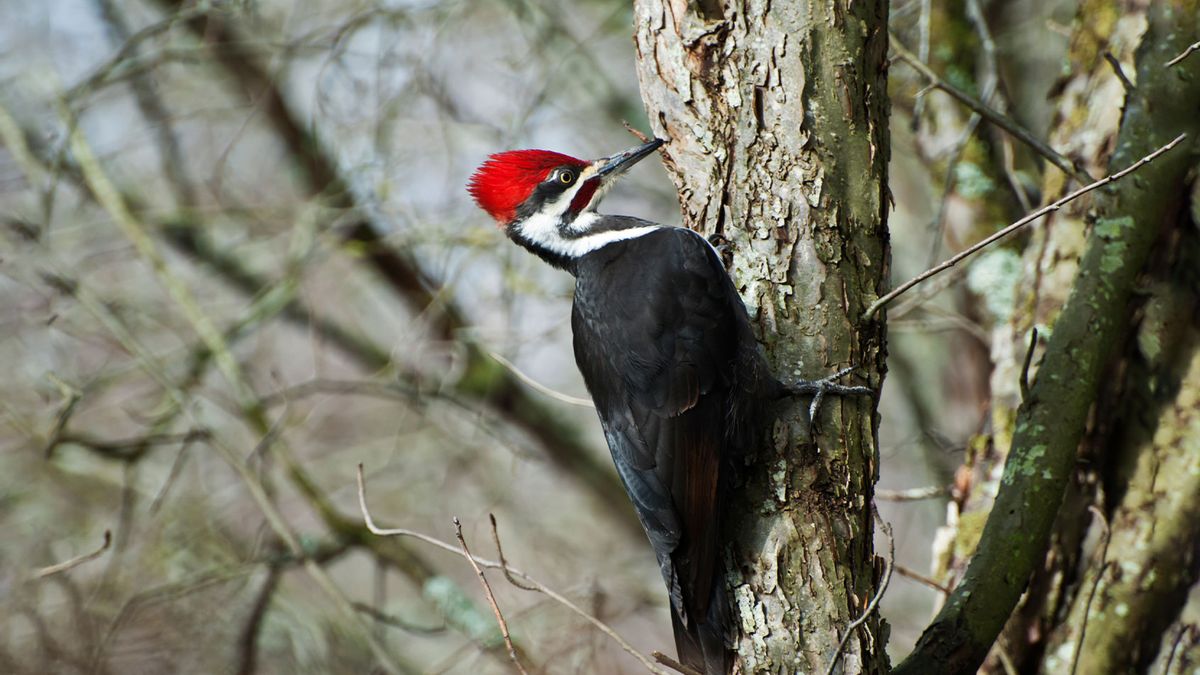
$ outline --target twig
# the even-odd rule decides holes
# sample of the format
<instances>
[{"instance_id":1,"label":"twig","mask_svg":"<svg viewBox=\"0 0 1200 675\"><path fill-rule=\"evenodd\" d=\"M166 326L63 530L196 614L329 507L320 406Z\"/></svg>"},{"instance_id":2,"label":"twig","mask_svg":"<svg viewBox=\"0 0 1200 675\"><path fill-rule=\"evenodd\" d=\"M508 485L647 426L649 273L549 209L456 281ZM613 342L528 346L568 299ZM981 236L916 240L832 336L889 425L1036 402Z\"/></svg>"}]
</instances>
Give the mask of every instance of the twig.
<instances>
[{"instance_id":1,"label":"twig","mask_svg":"<svg viewBox=\"0 0 1200 675\"><path fill-rule=\"evenodd\" d=\"M515 584L522 588L531 589L546 595L590 623L596 628L612 639L625 651L642 663L648 671L657 675L670 675L632 646L613 629L596 617L585 611L569 599L532 578L527 574L503 562L495 561L468 554L475 563L484 568L502 570L510 581L515 576L527 585ZM357 482L359 506L366 526L369 531L380 536L403 536L412 537L441 549L460 555L465 555L460 548L431 536L407 528L381 528L376 525L366 504L366 491L362 463L357 466Z\"/></svg>"},{"instance_id":2,"label":"twig","mask_svg":"<svg viewBox=\"0 0 1200 675\"><path fill-rule=\"evenodd\" d=\"M877 607L889 585L894 568L895 544L891 526L880 518L876 510L874 515L887 539L889 544L889 551L883 578L877 591L867 606L859 617L850 623L837 648L826 670L824 675L832 675L836 666L841 659L844 649L854 631L868 620Z\"/></svg>"},{"instance_id":3,"label":"twig","mask_svg":"<svg viewBox=\"0 0 1200 675\"><path fill-rule=\"evenodd\" d=\"M930 32L932 8L932 0L920 0L920 12L918 16L918 52L917 57L921 63L927 64L929 60ZM927 100L926 96L932 87L924 87L914 97L914 104L911 127L915 132L919 127L920 121L923 116Z\"/></svg>"},{"instance_id":4,"label":"twig","mask_svg":"<svg viewBox=\"0 0 1200 675\"><path fill-rule=\"evenodd\" d=\"M538 382L517 368L513 363L494 351L487 350L487 354L511 372L519 380L537 391L557 400L569 404L594 409L593 400L573 396L559 392Z\"/></svg>"},{"instance_id":5,"label":"twig","mask_svg":"<svg viewBox=\"0 0 1200 675\"><path fill-rule=\"evenodd\" d=\"M1100 548L1100 559L1095 579L1091 587L1084 608L1080 632L1072 660L1070 675L1075 675L1081 653L1084 647L1087 627L1090 610L1094 597L1103 578L1107 565L1107 552L1111 536L1111 530L1107 520L1102 511L1093 504L1087 508L1098 520L1102 528L1103 542Z\"/></svg>"},{"instance_id":6,"label":"twig","mask_svg":"<svg viewBox=\"0 0 1200 675\"><path fill-rule=\"evenodd\" d=\"M1028 399L1029 391L1030 387L1029 382L1029 372L1036 347L1038 343L1038 331L1036 327L1032 327L1029 345L1025 355L1020 375L1019 385L1022 403Z\"/></svg>"},{"instance_id":7,"label":"twig","mask_svg":"<svg viewBox=\"0 0 1200 675\"><path fill-rule=\"evenodd\" d=\"M1066 158L1009 117L999 112L944 80L914 54L904 47L901 41L893 34L889 33L891 47L901 59L910 65L929 81L931 85L943 91L987 120L1020 140L1067 174L1076 178L1079 182L1084 183L1091 180L1090 176L1078 169Z\"/></svg>"},{"instance_id":8,"label":"twig","mask_svg":"<svg viewBox=\"0 0 1200 675\"><path fill-rule=\"evenodd\" d=\"M85 182L97 201L115 222L143 260L147 262L191 326L211 353L215 364L233 390L242 412L258 432L265 434L270 429L264 411L257 406L257 397L222 334L202 308L186 283L169 266L164 256L103 169L82 132L70 116L64 104L59 105L70 129L69 145ZM270 525L296 556L304 555L300 539L267 493L261 481L231 447L214 438L212 445L237 474ZM397 675L409 670L375 636L350 605L350 601L323 568L307 559L303 565L306 571L350 621L363 631L366 642L384 670ZM160 372L154 378L161 381L176 406L184 407L185 395ZM280 455L290 462L280 439Z\"/></svg>"},{"instance_id":9,"label":"twig","mask_svg":"<svg viewBox=\"0 0 1200 675\"><path fill-rule=\"evenodd\" d=\"M931 578L902 565L896 564L894 566L895 572L901 576L908 578L939 592L945 595L950 595L951 589Z\"/></svg>"},{"instance_id":10,"label":"twig","mask_svg":"<svg viewBox=\"0 0 1200 675\"><path fill-rule=\"evenodd\" d=\"M34 578L41 579L70 570L99 557L111 547L112 543L112 530L106 529L104 533L102 545L97 549L89 553L74 557L64 562L37 569L34 573Z\"/></svg>"},{"instance_id":11,"label":"twig","mask_svg":"<svg viewBox=\"0 0 1200 675\"><path fill-rule=\"evenodd\" d=\"M995 652L1004 670L1005 675L1018 675L1018 672L1010 655L1009 655L1005 639L1002 637L996 641Z\"/></svg>"},{"instance_id":12,"label":"twig","mask_svg":"<svg viewBox=\"0 0 1200 675\"><path fill-rule=\"evenodd\" d=\"M622 120L622 124L625 129L643 143L649 142L651 139L639 130L635 128L626 120Z\"/></svg>"},{"instance_id":13,"label":"twig","mask_svg":"<svg viewBox=\"0 0 1200 675\"><path fill-rule=\"evenodd\" d=\"M490 585L485 575L469 549L462 531L461 520L454 516L453 521L463 557L467 559L484 589L485 595L497 621L511 660L518 671L523 675L527 675L527 672L521 664L511 639L507 623L502 614Z\"/></svg>"},{"instance_id":14,"label":"twig","mask_svg":"<svg viewBox=\"0 0 1200 675\"><path fill-rule=\"evenodd\" d=\"M1122 84L1124 89L1127 94L1136 90L1135 85L1129 79L1124 72L1119 60L1110 52L1105 51L1103 56L1112 68L1115 74Z\"/></svg>"},{"instance_id":15,"label":"twig","mask_svg":"<svg viewBox=\"0 0 1200 675\"><path fill-rule=\"evenodd\" d=\"M1197 42L1190 45L1180 54L1169 61L1164 65L1167 67L1173 67L1182 61L1194 52L1200 49L1200 42Z\"/></svg>"},{"instance_id":16,"label":"twig","mask_svg":"<svg viewBox=\"0 0 1200 675\"><path fill-rule=\"evenodd\" d=\"M686 675L705 675L692 668L679 662L660 651L656 651L650 652L657 662L671 669Z\"/></svg>"},{"instance_id":17,"label":"twig","mask_svg":"<svg viewBox=\"0 0 1200 675\"><path fill-rule=\"evenodd\" d=\"M537 587L525 585L519 580L511 574L507 561L504 555L498 531L497 521L494 514L489 513L489 517L491 526L494 543L496 547L499 560L507 580L513 585L528 591L537 591Z\"/></svg>"},{"instance_id":18,"label":"twig","mask_svg":"<svg viewBox=\"0 0 1200 675\"><path fill-rule=\"evenodd\" d=\"M436 634L444 632L447 626L444 620L441 625L429 626L416 625L398 617L379 610L372 606L362 602L355 601L351 604L355 610L367 615L382 625L397 628L406 632L422 634Z\"/></svg>"},{"instance_id":19,"label":"twig","mask_svg":"<svg viewBox=\"0 0 1200 675\"><path fill-rule=\"evenodd\" d=\"M861 317L863 321L869 320L878 310L902 294L923 281L955 265L971 255L1004 238L1026 225L1049 213L1057 211L1066 204L1093 190L1120 179L1144 166L1178 145L1186 138L1186 134L1181 134L1173 140L1124 169L1080 188L1055 202L1025 216L936 266L929 269L897 287L871 304Z\"/></svg>"},{"instance_id":20,"label":"twig","mask_svg":"<svg viewBox=\"0 0 1200 675\"><path fill-rule=\"evenodd\" d=\"M926 487L913 488L902 490L876 489L875 498L879 500L897 502L904 502L924 500L946 496L950 492L950 488L946 486L924 486Z\"/></svg>"}]
</instances>

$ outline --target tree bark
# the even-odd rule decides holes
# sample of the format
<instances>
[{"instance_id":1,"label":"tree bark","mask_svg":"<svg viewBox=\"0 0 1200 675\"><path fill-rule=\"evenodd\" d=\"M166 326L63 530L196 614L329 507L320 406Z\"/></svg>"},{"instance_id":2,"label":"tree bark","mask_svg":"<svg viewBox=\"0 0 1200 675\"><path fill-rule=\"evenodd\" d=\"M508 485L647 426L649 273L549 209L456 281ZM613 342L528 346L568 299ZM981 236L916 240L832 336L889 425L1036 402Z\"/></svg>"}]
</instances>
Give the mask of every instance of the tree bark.
<instances>
[{"instance_id":1,"label":"tree bark","mask_svg":"<svg viewBox=\"0 0 1200 675\"><path fill-rule=\"evenodd\" d=\"M1002 624L1006 667L997 656L983 670L1057 673L1146 672L1196 576L1198 506L1195 377L1196 330L1195 233L1181 207L1195 159L1184 146L1089 202L1077 203L1054 216L1025 246L1025 271L1007 331L998 331L993 349L991 461L1006 462L1004 476L981 477L964 503L973 515L991 514L977 552L978 531L959 530L958 555L943 570L954 570L974 551L969 574L900 672L974 672ZM1196 39L1199 18L1195 2L1130 3L1082 2L1071 47L1072 75L1061 83L1054 147L1087 163L1094 176L1121 169L1182 131L1197 135L1200 105L1196 62L1170 68L1164 64ZM1031 327L1052 328L1034 385L1021 401L1020 374ZM1125 96L1125 111L1095 102L1121 98L1123 85L1103 54L1111 53L1137 83ZM1043 184L1048 201L1068 190L1063 175L1051 170ZM1175 631L1187 647L1187 624Z\"/></svg>"},{"instance_id":2,"label":"tree bark","mask_svg":"<svg viewBox=\"0 0 1200 675\"><path fill-rule=\"evenodd\" d=\"M859 366L874 388L881 387L886 353L883 324L858 320L887 282L888 264L886 171L889 151L886 85L887 3L830 1L806 4L758 2L638 0L636 11L639 80L654 132L667 140L667 164L679 192L684 224L725 244L731 271L759 332L769 360L780 379L817 379L848 365ZM748 457L727 521L732 565L728 580L738 629L737 648L741 672L825 672L850 622L858 618L875 593L882 566L873 553L872 491L877 474L877 421L874 401L863 397L827 400L818 417L820 433L810 435L805 401L788 402L756 457ZM844 673L885 671L884 628L875 616L858 629L843 651Z\"/></svg>"}]
</instances>

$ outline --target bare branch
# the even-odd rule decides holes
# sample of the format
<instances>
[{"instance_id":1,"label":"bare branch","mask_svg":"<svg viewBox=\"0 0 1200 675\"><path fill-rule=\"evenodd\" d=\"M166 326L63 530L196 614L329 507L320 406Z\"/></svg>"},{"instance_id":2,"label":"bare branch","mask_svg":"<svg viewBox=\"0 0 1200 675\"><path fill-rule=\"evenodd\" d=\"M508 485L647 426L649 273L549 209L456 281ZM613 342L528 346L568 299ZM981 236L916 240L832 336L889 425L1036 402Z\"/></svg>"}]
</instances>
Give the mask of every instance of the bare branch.
<instances>
[{"instance_id":1,"label":"bare branch","mask_svg":"<svg viewBox=\"0 0 1200 675\"><path fill-rule=\"evenodd\" d=\"M1120 81L1126 93L1131 92L1136 89L1135 85L1128 78L1123 69L1119 60L1109 51L1105 51L1103 57L1113 70L1116 76Z\"/></svg>"},{"instance_id":2,"label":"bare branch","mask_svg":"<svg viewBox=\"0 0 1200 675\"><path fill-rule=\"evenodd\" d=\"M945 81L915 55L910 52L895 35L889 32L892 50L903 60L929 81L931 85L943 91L983 117L987 121L1004 130L1027 145L1065 173L1076 178L1081 184L1090 181L1091 177L1077 168L1066 158L1009 117L999 112L951 84Z\"/></svg>"},{"instance_id":3,"label":"bare branch","mask_svg":"<svg viewBox=\"0 0 1200 675\"><path fill-rule=\"evenodd\" d=\"M461 548L431 536L407 528L381 528L376 525L367 506L363 465L359 464L356 472L359 505L365 523L369 531L380 536L403 536L412 537L441 549L467 557L482 568L501 569L510 580L514 577L519 578L524 584L514 584L521 588L535 590L545 595L587 621L618 644L625 651L642 663L648 671L657 675L670 675L631 645L613 629L596 617L588 613L566 597L534 579L527 574L502 562L487 559L463 552Z\"/></svg>"},{"instance_id":4,"label":"bare branch","mask_svg":"<svg viewBox=\"0 0 1200 675\"><path fill-rule=\"evenodd\" d=\"M897 502L904 502L924 500L944 497L950 493L950 488L946 486L927 486L902 490L876 489L875 496L877 500Z\"/></svg>"},{"instance_id":5,"label":"bare branch","mask_svg":"<svg viewBox=\"0 0 1200 675\"><path fill-rule=\"evenodd\" d=\"M504 641L511 659L516 669L523 675L527 675L527 672L521 664L510 636L507 623L503 616L490 585L478 563L472 555L465 540L459 518L454 517L453 521L463 557L467 559L484 589L485 595L498 623Z\"/></svg>"},{"instance_id":6,"label":"bare branch","mask_svg":"<svg viewBox=\"0 0 1200 675\"><path fill-rule=\"evenodd\" d=\"M1057 211L1070 202L1089 192L1120 179L1146 165L1177 146L1186 138L1185 132L1126 168L1087 185L1067 195L1055 202L1027 215L941 263L919 274L886 294L870 305L862 317L863 321L869 320L879 309L885 306L897 297L923 281L952 267L966 258L1015 232L1026 225L1050 213Z\"/></svg>"},{"instance_id":7,"label":"bare branch","mask_svg":"<svg viewBox=\"0 0 1200 675\"><path fill-rule=\"evenodd\" d=\"M91 552L70 559L61 563L37 569L34 573L34 578L41 579L70 570L83 564L98 558L112 546L112 534L111 530L106 529L103 536L103 542L99 548Z\"/></svg>"},{"instance_id":8,"label":"bare branch","mask_svg":"<svg viewBox=\"0 0 1200 675\"><path fill-rule=\"evenodd\" d=\"M657 662L671 669L687 675L702 675L704 674L686 665L679 662L660 651L653 651L651 655L654 657Z\"/></svg>"},{"instance_id":9,"label":"bare branch","mask_svg":"<svg viewBox=\"0 0 1200 675\"><path fill-rule=\"evenodd\" d=\"M594 403L589 399L572 396L555 390L538 382L515 366L512 362L496 352L488 350L488 355L507 369L522 382L539 392L544 394L554 399L569 404L594 409Z\"/></svg>"},{"instance_id":10,"label":"bare branch","mask_svg":"<svg viewBox=\"0 0 1200 675\"><path fill-rule=\"evenodd\" d=\"M929 577L903 565L895 564L894 567L895 572L901 576L911 579L947 596L952 590L944 585Z\"/></svg>"},{"instance_id":11,"label":"bare branch","mask_svg":"<svg viewBox=\"0 0 1200 675\"><path fill-rule=\"evenodd\" d=\"M1172 67L1181 62L1194 52L1200 49L1200 42L1195 42L1187 47L1183 52L1166 63L1166 67Z\"/></svg>"},{"instance_id":12,"label":"bare branch","mask_svg":"<svg viewBox=\"0 0 1200 675\"><path fill-rule=\"evenodd\" d=\"M1079 634L1074 651L1070 675L1075 675L1078 667L1080 656L1084 649L1086 633L1091 606L1100 585L1103 580L1107 565L1107 553L1112 533L1107 519L1102 510L1092 503L1087 509L1099 520L1103 541L1099 550L1099 562L1096 569L1095 578L1089 591L1087 600L1085 604L1081 621Z\"/></svg>"}]
</instances>

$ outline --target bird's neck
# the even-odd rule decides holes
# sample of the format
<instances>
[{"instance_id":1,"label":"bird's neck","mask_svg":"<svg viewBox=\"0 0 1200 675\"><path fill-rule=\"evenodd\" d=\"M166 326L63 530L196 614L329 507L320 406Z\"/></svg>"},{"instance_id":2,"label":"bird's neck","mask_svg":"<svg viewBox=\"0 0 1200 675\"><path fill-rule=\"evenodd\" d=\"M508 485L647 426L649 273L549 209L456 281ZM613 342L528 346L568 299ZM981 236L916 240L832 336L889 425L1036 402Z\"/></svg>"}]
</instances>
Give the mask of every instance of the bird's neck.
<instances>
[{"instance_id":1,"label":"bird's neck","mask_svg":"<svg viewBox=\"0 0 1200 675\"><path fill-rule=\"evenodd\" d=\"M585 256L611 244L641 237L665 226L632 217L603 215L592 212L585 212L568 221L558 214L536 214L508 226L508 234L517 243L553 266L575 273L577 262Z\"/></svg>"}]
</instances>

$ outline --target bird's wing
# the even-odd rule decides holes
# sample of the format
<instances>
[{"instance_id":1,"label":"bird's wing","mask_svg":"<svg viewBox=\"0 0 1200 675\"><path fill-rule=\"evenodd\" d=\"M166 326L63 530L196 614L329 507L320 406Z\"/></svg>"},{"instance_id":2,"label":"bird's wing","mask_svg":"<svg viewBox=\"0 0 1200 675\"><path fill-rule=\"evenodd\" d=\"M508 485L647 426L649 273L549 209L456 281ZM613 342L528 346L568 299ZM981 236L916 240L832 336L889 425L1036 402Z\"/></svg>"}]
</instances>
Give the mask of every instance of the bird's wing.
<instances>
[{"instance_id":1,"label":"bird's wing","mask_svg":"<svg viewBox=\"0 0 1200 675\"><path fill-rule=\"evenodd\" d=\"M591 275L593 288L577 287L573 317L576 357L595 402L615 464L658 557L675 609L684 618L706 615L719 556L719 520L723 455L726 451L728 416L740 325L745 312L715 254L705 241L690 231L678 229L646 235L637 247L607 257L603 273Z\"/></svg>"}]
</instances>

